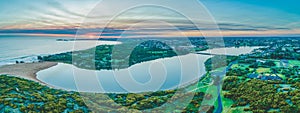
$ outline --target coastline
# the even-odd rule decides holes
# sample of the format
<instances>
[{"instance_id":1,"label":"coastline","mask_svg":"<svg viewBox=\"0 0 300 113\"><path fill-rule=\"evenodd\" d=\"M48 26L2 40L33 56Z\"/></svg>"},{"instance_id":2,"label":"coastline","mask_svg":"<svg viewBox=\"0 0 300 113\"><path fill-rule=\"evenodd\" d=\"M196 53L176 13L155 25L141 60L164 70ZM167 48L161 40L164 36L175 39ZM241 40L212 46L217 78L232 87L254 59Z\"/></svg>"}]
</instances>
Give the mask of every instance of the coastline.
<instances>
[{"instance_id":1,"label":"coastline","mask_svg":"<svg viewBox=\"0 0 300 113\"><path fill-rule=\"evenodd\" d=\"M7 75L22 78L36 82L41 84L42 85L47 86L51 88L58 89L66 90L68 89L59 88L55 87L44 82L38 79L36 73L42 70L58 65L58 63L56 62L37 62L35 63L26 63L12 64L8 65L0 66L0 75ZM198 82L201 78L205 76L206 73L203 74L203 75L199 77L184 83L178 86L177 88L182 88L187 87L194 84L198 83ZM159 59L155 59L157 60L161 60L160 57ZM165 58L170 58L168 57L167 57ZM139 64L138 62L137 66Z\"/></svg>"},{"instance_id":2,"label":"coastline","mask_svg":"<svg viewBox=\"0 0 300 113\"><path fill-rule=\"evenodd\" d=\"M38 62L36 63L26 63L18 64L4 65L0 67L0 75L5 75L17 77L29 80L40 83L42 85L48 86L48 87L52 88L54 87L41 81L36 78L37 75L36 74L37 72L43 70L57 65L59 63L53 62Z\"/></svg>"}]
</instances>

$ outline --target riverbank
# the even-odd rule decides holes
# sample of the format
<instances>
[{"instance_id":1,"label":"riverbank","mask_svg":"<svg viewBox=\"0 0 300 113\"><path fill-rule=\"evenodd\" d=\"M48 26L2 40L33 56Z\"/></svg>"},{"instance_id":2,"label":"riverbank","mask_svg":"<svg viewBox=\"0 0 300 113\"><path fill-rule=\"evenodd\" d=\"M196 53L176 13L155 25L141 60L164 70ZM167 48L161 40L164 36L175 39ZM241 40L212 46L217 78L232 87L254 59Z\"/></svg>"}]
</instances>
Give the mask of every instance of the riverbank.
<instances>
[{"instance_id":1,"label":"riverbank","mask_svg":"<svg viewBox=\"0 0 300 113\"><path fill-rule=\"evenodd\" d=\"M38 71L46 69L57 65L59 63L53 62L39 62L37 63L25 63L19 64L5 65L0 67L0 75L8 75L23 78L25 79L34 81L46 86L51 87L53 87L41 81L36 78L36 74Z\"/></svg>"}]
</instances>

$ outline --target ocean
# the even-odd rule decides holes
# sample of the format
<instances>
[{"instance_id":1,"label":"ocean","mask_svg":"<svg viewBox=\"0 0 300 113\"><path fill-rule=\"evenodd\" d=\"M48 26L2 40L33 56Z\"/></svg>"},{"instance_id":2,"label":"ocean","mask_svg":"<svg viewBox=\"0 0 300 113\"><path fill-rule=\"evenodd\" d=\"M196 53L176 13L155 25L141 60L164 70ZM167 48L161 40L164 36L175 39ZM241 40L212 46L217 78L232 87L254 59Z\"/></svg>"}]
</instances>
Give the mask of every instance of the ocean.
<instances>
[{"instance_id":1,"label":"ocean","mask_svg":"<svg viewBox=\"0 0 300 113\"><path fill-rule=\"evenodd\" d=\"M94 47L98 45L102 45L106 44L108 45L119 44L119 42L105 41L97 41L93 40L85 41L76 41L76 49L74 49L74 46L75 42L73 41L57 41L57 39L63 38L67 38L65 37L43 37L31 36L33 37L25 36L0 36L0 65L13 64L17 61L29 62L33 62L37 61L37 56L42 55L40 56L46 55L65 52L76 50L81 50L90 48Z\"/></svg>"}]
</instances>

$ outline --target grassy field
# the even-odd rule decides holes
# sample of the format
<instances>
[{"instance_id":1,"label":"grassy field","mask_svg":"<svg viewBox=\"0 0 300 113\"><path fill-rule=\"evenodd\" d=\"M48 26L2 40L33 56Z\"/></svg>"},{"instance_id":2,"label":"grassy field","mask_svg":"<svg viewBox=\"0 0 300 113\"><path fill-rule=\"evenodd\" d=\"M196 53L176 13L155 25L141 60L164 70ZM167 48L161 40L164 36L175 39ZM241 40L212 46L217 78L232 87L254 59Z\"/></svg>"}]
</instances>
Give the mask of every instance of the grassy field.
<instances>
[{"instance_id":1,"label":"grassy field","mask_svg":"<svg viewBox=\"0 0 300 113\"><path fill-rule=\"evenodd\" d=\"M204 92L204 94L207 90L209 86L207 85L201 86L197 84L198 85L194 84L196 85L189 86L187 89L187 91L201 92Z\"/></svg>"},{"instance_id":2,"label":"grassy field","mask_svg":"<svg viewBox=\"0 0 300 113\"><path fill-rule=\"evenodd\" d=\"M270 68L257 68L256 71L258 73L270 73L271 72Z\"/></svg>"},{"instance_id":3,"label":"grassy field","mask_svg":"<svg viewBox=\"0 0 300 113\"><path fill-rule=\"evenodd\" d=\"M214 105L218 96L217 91L217 86L213 85L209 85L211 86L208 86L206 91L204 92L207 94L211 94L213 98L207 101L203 102L203 105Z\"/></svg>"},{"instance_id":4,"label":"grassy field","mask_svg":"<svg viewBox=\"0 0 300 113\"><path fill-rule=\"evenodd\" d=\"M237 68L244 69L249 68L249 64L246 64L240 63L238 64L233 64L231 67L232 69Z\"/></svg>"},{"instance_id":5,"label":"grassy field","mask_svg":"<svg viewBox=\"0 0 300 113\"><path fill-rule=\"evenodd\" d=\"M248 108L246 107L234 107L236 108L231 108L225 113L254 113L250 111L244 111L244 108Z\"/></svg>"},{"instance_id":6,"label":"grassy field","mask_svg":"<svg viewBox=\"0 0 300 113\"><path fill-rule=\"evenodd\" d=\"M279 60L273 60L276 65L276 67L281 67L281 64Z\"/></svg>"},{"instance_id":7,"label":"grassy field","mask_svg":"<svg viewBox=\"0 0 300 113\"><path fill-rule=\"evenodd\" d=\"M294 66L300 66L300 61L298 60L289 60L289 65L293 67Z\"/></svg>"},{"instance_id":8,"label":"grassy field","mask_svg":"<svg viewBox=\"0 0 300 113\"><path fill-rule=\"evenodd\" d=\"M222 97L223 111L223 112L227 113L231 108L231 105L234 103L233 100L226 98L224 98L224 95L225 91L222 91L221 97Z\"/></svg>"},{"instance_id":9,"label":"grassy field","mask_svg":"<svg viewBox=\"0 0 300 113\"><path fill-rule=\"evenodd\" d=\"M201 79L198 83L188 86L187 89L188 91L203 92L205 93L210 84L210 76L209 75L205 75L205 77Z\"/></svg>"},{"instance_id":10,"label":"grassy field","mask_svg":"<svg viewBox=\"0 0 300 113\"><path fill-rule=\"evenodd\" d=\"M278 74L278 76L285 80L286 80L286 76L281 74Z\"/></svg>"},{"instance_id":11,"label":"grassy field","mask_svg":"<svg viewBox=\"0 0 300 113\"><path fill-rule=\"evenodd\" d=\"M234 64L230 67L233 68L238 68L239 66L239 64Z\"/></svg>"}]
</instances>

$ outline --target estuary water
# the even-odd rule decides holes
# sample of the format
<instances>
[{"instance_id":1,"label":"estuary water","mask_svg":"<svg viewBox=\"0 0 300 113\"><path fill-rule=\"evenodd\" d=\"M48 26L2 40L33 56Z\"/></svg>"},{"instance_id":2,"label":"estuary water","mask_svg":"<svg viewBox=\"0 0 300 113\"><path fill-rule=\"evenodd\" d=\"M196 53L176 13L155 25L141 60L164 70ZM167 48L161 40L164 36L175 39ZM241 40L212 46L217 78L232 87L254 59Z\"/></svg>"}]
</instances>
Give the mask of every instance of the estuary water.
<instances>
[{"instance_id":1,"label":"estuary water","mask_svg":"<svg viewBox=\"0 0 300 113\"><path fill-rule=\"evenodd\" d=\"M76 91L83 92L111 93L129 93L144 92L162 90L172 89L186 85L194 82L200 78L206 73L204 63L205 61L213 56L209 55L193 54L187 54L189 55L178 56L169 58L159 59L142 63L137 64L130 67L126 69L114 70L91 70L81 69L72 65L60 63L56 66L43 70L37 73L37 78L42 81L48 84L57 88ZM213 49L205 51L214 54L220 54L220 51L226 51L225 53L229 55L236 55L245 54L250 52L260 47L242 47L238 48L223 48Z\"/></svg>"},{"instance_id":2,"label":"estuary water","mask_svg":"<svg viewBox=\"0 0 300 113\"><path fill-rule=\"evenodd\" d=\"M65 52L72 51L74 50L74 42L72 41L56 41L56 39L61 37L27 37L21 36L23 37L13 36L0 36L0 66L2 65L11 64L15 63L17 61L32 62L37 60L37 56L40 55L45 55L59 53ZM77 45L75 50L78 50L86 49L94 47L97 45L109 44L107 45L119 44L119 42L103 41L77 41L76 44Z\"/></svg>"}]
</instances>

